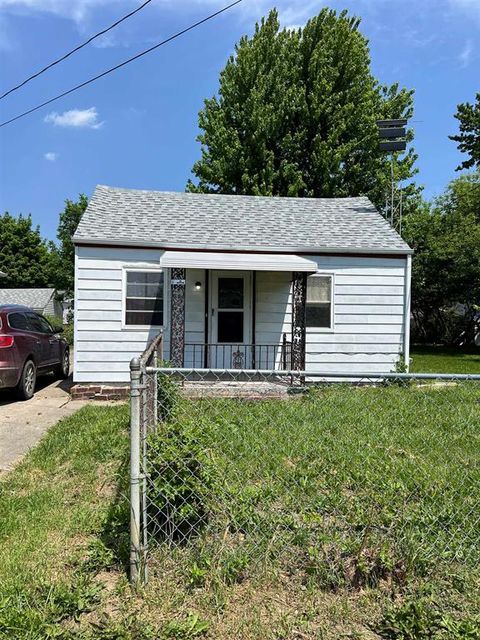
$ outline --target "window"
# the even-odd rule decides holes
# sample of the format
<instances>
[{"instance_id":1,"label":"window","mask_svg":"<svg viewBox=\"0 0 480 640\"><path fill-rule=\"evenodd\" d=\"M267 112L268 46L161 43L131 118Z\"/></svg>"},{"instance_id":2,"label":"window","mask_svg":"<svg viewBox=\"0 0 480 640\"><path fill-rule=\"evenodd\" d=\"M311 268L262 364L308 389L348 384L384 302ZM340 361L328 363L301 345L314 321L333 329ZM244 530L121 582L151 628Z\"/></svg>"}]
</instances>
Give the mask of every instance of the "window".
<instances>
[{"instance_id":1,"label":"window","mask_svg":"<svg viewBox=\"0 0 480 640\"><path fill-rule=\"evenodd\" d=\"M244 339L244 279L233 277L218 277L218 307L217 334L219 343L242 343Z\"/></svg>"},{"instance_id":2,"label":"window","mask_svg":"<svg viewBox=\"0 0 480 640\"><path fill-rule=\"evenodd\" d=\"M125 325L131 326L163 326L164 281L164 275L162 271L126 271Z\"/></svg>"},{"instance_id":3,"label":"window","mask_svg":"<svg viewBox=\"0 0 480 640\"><path fill-rule=\"evenodd\" d=\"M21 330L28 330L28 326L26 317L23 313L19 313L15 312L8 315L8 322L11 328Z\"/></svg>"},{"instance_id":4,"label":"window","mask_svg":"<svg viewBox=\"0 0 480 640\"><path fill-rule=\"evenodd\" d=\"M329 329L332 328L332 283L333 279L331 275L326 276L322 275L312 275L307 280L306 313L306 327L325 328Z\"/></svg>"},{"instance_id":5,"label":"window","mask_svg":"<svg viewBox=\"0 0 480 640\"><path fill-rule=\"evenodd\" d=\"M53 334L54 332L51 326L45 318L35 313L26 313L30 330L36 332L46 334Z\"/></svg>"}]
</instances>

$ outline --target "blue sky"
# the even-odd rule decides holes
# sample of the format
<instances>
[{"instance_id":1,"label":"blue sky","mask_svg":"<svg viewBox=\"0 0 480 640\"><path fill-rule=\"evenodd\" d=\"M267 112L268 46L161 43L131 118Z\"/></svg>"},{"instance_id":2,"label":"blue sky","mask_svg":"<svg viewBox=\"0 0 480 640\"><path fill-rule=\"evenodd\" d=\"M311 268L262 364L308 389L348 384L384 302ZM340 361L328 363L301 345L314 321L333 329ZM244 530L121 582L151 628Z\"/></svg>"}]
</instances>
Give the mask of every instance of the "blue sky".
<instances>
[{"instance_id":1,"label":"blue sky","mask_svg":"<svg viewBox=\"0 0 480 640\"><path fill-rule=\"evenodd\" d=\"M197 115L204 98L216 93L219 72L240 36L253 30L254 22L276 5L285 26L301 25L327 3L310 0L280 0L275 4L265 0L244 0L242 4L207 24L112 75L0 130L0 211L8 210L13 214L30 213L44 235L53 239L64 198L75 199L80 192L91 195L96 183L125 187L182 191L200 151L197 141ZM419 155L419 182L424 185L427 197L440 193L454 174L461 157L447 136L458 128L453 116L458 102L472 101L480 86L480 0L332 0L327 6L339 9L345 8L362 17L362 31L370 40L373 73L384 83L395 82L415 90L415 147ZM6 89L140 4L141 0L0 0L0 89ZM64 90L168 36L222 6L227 0L156 0L106 37L0 102L2 121Z\"/></svg>"}]
</instances>

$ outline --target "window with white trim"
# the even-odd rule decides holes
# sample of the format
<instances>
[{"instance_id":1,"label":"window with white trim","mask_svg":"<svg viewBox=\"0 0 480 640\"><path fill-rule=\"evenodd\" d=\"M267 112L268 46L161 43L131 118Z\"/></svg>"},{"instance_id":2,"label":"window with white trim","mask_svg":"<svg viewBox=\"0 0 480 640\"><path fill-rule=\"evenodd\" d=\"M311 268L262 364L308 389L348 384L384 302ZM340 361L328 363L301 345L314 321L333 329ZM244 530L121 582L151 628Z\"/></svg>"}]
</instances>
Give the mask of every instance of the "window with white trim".
<instances>
[{"instance_id":1,"label":"window with white trim","mask_svg":"<svg viewBox=\"0 0 480 640\"><path fill-rule=\"evenodd\" d=\"M164 275L162 271L158 270L128 270L125 274L125 326L163 326L164 318Z\"/></svg>"},{"instance_id":2,"label":"window with white trim","mask_svg":"<svg viewBox=\"0 0 480 640\"><path fill-rule=\"evenodd\" d=\"M306 327L331 329L333 325L333 315L332 311L333 299L333 277L330 275L312 275L307 278L306 311Z\"/></svg>"}]
</instances>

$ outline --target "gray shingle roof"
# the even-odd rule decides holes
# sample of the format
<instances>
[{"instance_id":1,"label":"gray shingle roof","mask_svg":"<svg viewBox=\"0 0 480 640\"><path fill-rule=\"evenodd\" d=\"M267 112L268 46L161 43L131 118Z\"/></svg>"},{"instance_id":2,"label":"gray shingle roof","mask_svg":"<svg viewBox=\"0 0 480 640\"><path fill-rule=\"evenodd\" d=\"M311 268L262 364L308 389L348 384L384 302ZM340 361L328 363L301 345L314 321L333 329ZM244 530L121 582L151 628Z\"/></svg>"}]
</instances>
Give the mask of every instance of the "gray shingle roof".
<instances>
[{"instance_id":1,"label":"gray shingle roof","mask_svg":"<svg viewBox=\"0 0 480 640\"><path fill-rule=\"evenodd\" d=\"M115 188L100 185L96 187L94 194L74 236L75 244L85 243L192 249L297 252L320 252L405 253L410 251L408 246L374 207L367 197L341 198L303 198L247 196L146 191Z\"/></svg>"},{"instance_id":2,"label":"gray shingle roof","mask_svg":"<svg viewBox=\"0 0 480 640\"><path fill-rule=\"evenodd\" d=\"M34 309L45 309L55 293L55 289L51 288L29 288L13 289L0 289L0 304L17 304L27 306Z\"/></svg>"}]
</instances>

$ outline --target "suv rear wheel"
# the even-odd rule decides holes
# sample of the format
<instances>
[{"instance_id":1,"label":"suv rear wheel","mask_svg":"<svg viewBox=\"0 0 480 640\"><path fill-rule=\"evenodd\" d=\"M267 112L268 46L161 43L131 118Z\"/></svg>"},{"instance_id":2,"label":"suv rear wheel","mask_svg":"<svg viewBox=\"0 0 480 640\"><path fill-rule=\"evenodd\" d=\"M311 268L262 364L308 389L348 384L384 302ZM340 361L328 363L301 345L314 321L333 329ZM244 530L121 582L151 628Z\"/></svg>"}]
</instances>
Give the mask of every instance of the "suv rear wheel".
<instances>
[{"instance_id":1,"label":"suv rear wheel","mask_svg":"<svg viewBox=\"0 0 480 640\"><path fill-rule=\"evenodd\" d=\"M36 369L35 363L31 360L27 360L23 368L20 380L17 387L17 395L19 399L23 400L27 400L31 398L34 394L37 374Z\"/></svg>"}]
</instances>

